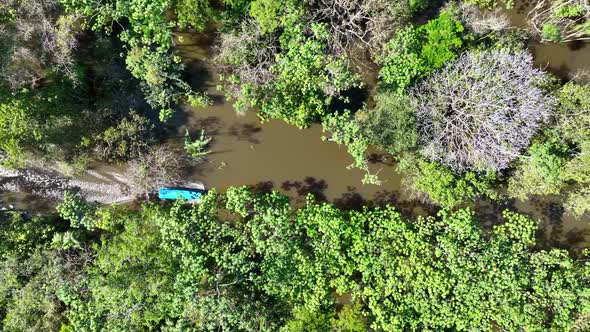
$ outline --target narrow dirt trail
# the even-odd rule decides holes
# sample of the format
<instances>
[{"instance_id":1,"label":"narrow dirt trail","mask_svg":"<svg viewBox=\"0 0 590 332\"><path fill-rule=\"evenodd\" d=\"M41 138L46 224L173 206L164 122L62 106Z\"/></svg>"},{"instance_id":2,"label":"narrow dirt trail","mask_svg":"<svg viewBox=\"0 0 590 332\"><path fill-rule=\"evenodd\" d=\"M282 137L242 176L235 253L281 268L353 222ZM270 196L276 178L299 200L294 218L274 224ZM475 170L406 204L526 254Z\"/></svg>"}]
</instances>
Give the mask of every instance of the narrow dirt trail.
<instances>
[{"instance_id":1,"label":"narrow dirt trail","mask_svg":"<svg viewBox=\"0 0 590 332\"><path fill-rule=\"evenodd\" d=\"M90 170L77 177L68 177L55 170L30 167L30 168L19 170L9 170L0 168L0 191L22 192L55 200L61 200L66 191L72 192L84 198L88 201L94 201L105 204L119 203L133 200L137 196L138 192L127 183L125 174L104 174Z\"/></svg>"}]
</instances>

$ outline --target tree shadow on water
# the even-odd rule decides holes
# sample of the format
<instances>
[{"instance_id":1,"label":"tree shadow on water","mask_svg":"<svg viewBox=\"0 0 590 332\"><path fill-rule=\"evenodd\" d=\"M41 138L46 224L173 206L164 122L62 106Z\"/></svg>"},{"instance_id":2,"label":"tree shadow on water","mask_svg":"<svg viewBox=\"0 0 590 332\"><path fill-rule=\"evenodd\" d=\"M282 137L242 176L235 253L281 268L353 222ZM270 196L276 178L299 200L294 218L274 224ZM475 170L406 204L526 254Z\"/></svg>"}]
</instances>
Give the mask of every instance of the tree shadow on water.
<instances>
[{"instance_id":1,"label":"tree shadow on water","mask_svg":"<svg viewBox=\"0 0 590 332\"><path fill-rule=\"evenodd\" d=\"M198 59L194 59L194 60L187 64L183 73L182 77L184 81L189 83L189 84L193 90L202 92L206 91L208 87L208 83L212 81L213 75L207 63Z\"/></svg>"},{"instance_id":2,"label":"tree shadow on water","mask_svg":"<svg viewBox=\"0 0 590 332\"><path fill-rule=\"evenodd\" d=\"M344 210L362 210L364 206L368 206L368 201L360 194L357 192L355 187L349 186L347 188L347 192L345 193L339 198L333 200L333 204L338 208Z\"/></svg>"},{"instance_id":3,"label":"tree shadow on water","mask_svg":"<svg viewBox=\"0 0 590 332\"><path fill-rule=\"evenodd\" d=\"M405 217L411 220L413 220L421 215L436 215L437 209L432 205L430 205L415 199L411 200L400 200L401 194L398 190L383 190L376 193L373 198L369 203L371 207L375 208L380 207L392 206Z\"/></svg>"},{"instance_id":4,"label":"tree shadow on water","mask_svg":"<svg viewBox=\"0 0 590 332\"><path fill-rule=\"evenodd\" d=\"M239 140L245 141L249 142L253 144L258 144L261 142L254 136L258 133L261 132L262 128L251 123L246 123L244 124L236 124L231 126L228 131L228 135L235 137Z\"/></svg>"},{"instance_id":5,"label":"tree shadow on water","mask_svg":"<svg viewBox=\"0 0 590 332\"><path fill-rule=\"evenodd\" d=\"M316 177L307 177L302 181L286 181L281 184L281 189L285 191L290 193L292 192L296 193L299 198L305 198L309 194L313 194L317 202L326 202L327 200L325 193L324 193L328 186L325 180L319 179L314 178Z\"/></svg>"},{"instance_id":6,"label":"tree shadow on water","mask_svg":"<svg viewBox=\"0 0 590 332\"><path fill-rule=\"evenodd\" d=\"M590 242L590 229L582 222L570 218L566 218L564 209L562 203L558 197L532 197L526 202L527 210L532 210L531 212L521 211L514 208L511 210L525 214L536 220L540 221L539 227L537 231L537 247L540 249L547 249L558 248L567 250L573 253L577 252L580 248L589 246Z\"/></svg>"},{"instance_id":7,"label":"tree shadow on water","mask_svg":"<svg viewBox=\"0 0 590 332\"><path fill-rule=\"evenodd\" d=\"M372 153L367 156L367 161L371 164L379 164L387 166L395 166L396 164L393 159L389 154L385 153Z\"/></svg>"},{"instance_id":8,"label":"tree shadow on water","mask_svg":"<svg viewBox=\"0 0 590 332\"><path fill-rule=\"evenodd\" d=\"M588 43L584 41L580 40L576 40L566 44L568 48L572 51L578 51L588 47Z\"/></svg>"},{"instance_id":9,"label":"tree shadow on water","mask_svg":"<svg viewBox=\"0 0 590 332\"><path fill-rule=\"evenodd\" d=\"M196 137L200 136L201 130L204 130L207 136L215 135L219 135L221 131L222 123L221 119L216 116L210 116L203 118L195 119L191 125L191 129L189 132L191 135L191 137Z\"/></svg>"},{"instance_id":10,"label":"tree shadow on water","mask_svg":"<svg viewBox=\"0 0 590 332\"><path fill-rule=\"evenodd\" d=\"M262 181L260 182L255 184L251 186L250 187L253 193L258 194L267 194L271 193L274 189L274 183L271 181Z\"/></svg>"}]
</instances>

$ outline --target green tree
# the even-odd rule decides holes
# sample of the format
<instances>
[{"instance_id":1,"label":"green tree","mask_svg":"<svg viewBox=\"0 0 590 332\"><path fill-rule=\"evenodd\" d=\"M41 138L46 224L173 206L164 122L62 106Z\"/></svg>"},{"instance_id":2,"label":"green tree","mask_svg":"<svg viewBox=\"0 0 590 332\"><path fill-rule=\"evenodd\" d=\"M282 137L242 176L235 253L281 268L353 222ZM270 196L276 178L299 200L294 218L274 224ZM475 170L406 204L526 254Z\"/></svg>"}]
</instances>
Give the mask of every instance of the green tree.
<instances>
[{"instance_id":1,"label":"green tree","mask_svg":"<svg viewBox=\"0 0 590 332\"><path fill-rule=\"evenodd\" d=\"M0 214L0 260L7 258L9 256L26 257L34 251L37 247L48 243L52 240L54 233L64 230L65 226L61 219L53 217L49 217L31 216L24 212L12 211L2 211Z\"/></svg>"},{"instance_id":2,"label":"green tree","mask_svg":"<svg viewBox=\"0 0 590 332\"><path fill-rule=\"evenodd\" d=\"M461 174L457 174L447 167L438 163L426 160L413 154L410 153L402 155L398 168L406 177L408 185L426 196L428 200L438 205L445 207L454 207L466 203L472 202L483 196L493 199L498 199L498 194L494 191L493 186L497 179L497 175L493 172L488 174L469 171Z\"/></svg>"},{"instance_id":3,"label":"green tree","mask_svg":"<svg viewBox=\"0 0 590 332\"><path fill-rule=\"evenodd\" d=\"M47 150L52 144L61 143L66 135L62 132L58 136L57 132L70 130L68 123L74 119L76 115L72 114L73 104L71 86L68 82L62 81L58 83L32 90L26 89L13 93L4 85L0 83L0 144L1 162L5 167L14 168L24 167L26 160L32 154L39 151L51 152Z\"/></svg>"},{"instance_id":4,"label":"green tree","mask_svg":"<svg viewBox=\"0 0 590 332\"><path fill-rule=\"evenodd\" d=\"M136 112L131 111L128 117L123 118L113 126L109 127L105 131L83 140L83 147L92 147L97 158L104 161L115 162L127 161L138 157L146 152L154 140L152 131L154 127L147 118L143 117Z\"/></svg>"},{"instance_id":5,"label":"green tree","mask_svg":"<svg viewBox=\"0 0 590 332\"><path fill-rule=\"evenodd\" d=\"M361 287L358 292L367 304L374 319L373 328L385 330L447 329L461 330L502 328L508 330L567 330L577 318L573 307L589 310L584 265L568 257L566 251L556 250L535 252L531 250L535 244L536 223L527 217L509 212L504 212L505 224L496 227L485 237L471 212L463 209L453 213L442 211L437 217L420 218L412 224L406 224L392 208L366 213L368 223L365 234L356 236L349 255L355 262L360 274Z\"/></svg>"},{"instance_id":6,"label":"green tree","mask_svg":"<svg viewBox=\"0 0 590 332\"><path fill-rule=\"evenodd\" d=\"M259 117L264 121L277 118L302 128L322 119L336 100L349 102L342 94L349 89L361 86L360 77L350 69L345 55L333 55L329 49L330 34L326 23L306 23L302 8L290 3L280 10L286 11L285 15L276 18L272 26L282 26L273 34L264 32L263 27L249 21L245 22L237 32L223 34L219 54L215 60L223 67L223 89L227 98L234 101L234 108L240 113L254 107L259 109Z\"/></svg>"},{"instance_id":7,"label":"green tree","mask_svg":"<svg viewBox=\"0 0 590 332\"><path fill-rule=\"evenodd\" d=\"M397 154L405 151L410 150L416 146L418 138L415 121L415 111L406 98L401 97L391 92L384 91L376 94L374 97L376 104L374 108L370 110L365 110L356 114L363 132L370 144L374 145L392 154Z\"/></svg>"},{"instance_id":8,"label":"green tree","mask_svg":"<svg viewBox=\"0 0 590 332\"><path fill-rule=\"evenodd\" d=\"M325 50L326 46L325 41L330 37L324 25L314 24L312 28L312 36L305 36L303 25L296 25L288 28L281 36L281 47L285 51L277 55L276 62L270 70L276 75L267 92L263 90L261 105L261 119L279 118L299 127L304 127L323 117L332 101L342 92L360 84L360 78L348 68L346 60L335 58L326 54Z\"/></svg>"},{"instance_id":9,"label":"green tree","mask_svg":"<svg viewBox=\"0 0 590 332\"><path fill-rule=\"evenodd\" d=\"M84 15L87 19L86 26L96 31L102 30L107 33L111 33L115 25L123 30L119 35L120 39L126 43L126 60L127 66L131 73L142 82L145 96L152 107L161 109L160 118L163 122L172 115L171 106L177 101L190 99L194 101L209 102L203 95L196 92L181 78L182 67L179 57L172 54L170 49L173 45L173 29L177 27L184 28L189 26L203 30L212 12L208 1L204 0L195 1L151 0L111 0L106 3L100 3L82 0L60 0L67 11ZM167 10L176 9L176 20L167 20ZM121 24L122 18L128 20L128 27Z\"/></svg>"},{"instance_id":10,"label":"green tree","mask_svg":"<svg viewBox=\"0 0 590 332\"><path fill-rule=\"evenodd\" d=\"M568 147L556 142L547 141L543 143L534 142L529 148L526 155L520 158L518 165L514 174L509 180L508 191L510 195L524 200L529 195L554 195L559 194L560 190L567 185L562 176L562 168L564 167L568 153Z\"/></svg>"},{"instance_id":11,"label":"green tree","mask_svg":"<svg viewBox=\"0 0 590 332\"><path fill-rule=\"evenodd\" d=\"M290 0L285 2L278 2L270 0L256 0L251 2L250 7L250 15L256 20L264 34L275 32L278 28L282 26L282 22L284 15L286 15L288 11L298 7L298 1L294 1Z\"/></svg>"},{"instance_id":12,"label":"green tree","mask_svg":"<svg viewBox=\"0 0 590 332\"><path fill-rule=\"evenodd\" d=\"M230 189L226 195L211 190L199 205L175 204L171 206L145 205L138 210L99 209L87 215L94 237L87 237L79 250L52 249L43 244L27 258L10 253L0 259L0 310L2 330L17 331L30 329L98 331L102 330L239 331L365 331L369 323L374 330L445 330L468 331L480 329L527 330L570 330L590 313L589 267L583 255L578 262L562 249L537 250L535 240L538 223L527 217L505 210L502 223L484 232L472 210L440 211L436 217L405 218L392 206L355 211L339 209L328 203L315 203L311 195L304 206L293 207L286 196L274 192L256 195L244 187ZM354 304L337 309L336 302L343 295L349 296Z\"/></svg>"},{"instance_id":13,"label":"green tree","mask_svg":"<svg viewBox=\"0 0 590 332\"><path fill-rule=\"evenodd\" d=\"M585 85L569 82L560 89L557 94L559 103L556 112L558 123L558 128L562 131L562 135L567 139L579 144L587 141L590 136L590 85Z\"/></svg>"},{"instance_id":14,"label":"green tree","mask_svg":"<svg viewBox=\"0 0 590 332\"><path fill-rule=\"evenodd\" d=\"M455 19L447 12L442 12L439 17L420 27L408 27L399 31L396 36L385 44L384 55L378 58L377 63L381 66L379 77L384 87L394 91L399 95L403 95L405 91L419 79L444 66L447 62L456 58L463 47L463 33L464 29L461 23Z\"/></svg>"},{"instance_id":15,"label":"green tree","mask_svg":"<svg viewBox=\"0 0 590 332\"><path fill-rule=\"evenodd\" d=\"M66 321L63 304L60 300L58 294L66 288L68 283L78 281L73 275L81 272L74 263L73 255L70 255L69 266L58 252L44 249L37 249L30 256L26 257L16 255L3 258L0 262L0 326L3 331L58 331L61 325Z\"/></svg>"},{"instance_id":16,"label":"green tree","mask_svg":"<svg viewBox=\"0 0 590 332\"><path fill-rule=\"evenodd\" d=\"M146 209L141 217L132 215L120 216L119 222L124 223L125 230L108 240L103 240L96 252L96 256L92 266L88 270L88 277L78 286L80 290L86 288L90 292L80 292L78 297L71 298L65 303L70 307L68 318L73 328L77 330L86 330L149 329L160 325L172 312L172 306L170 302L176 266L169 258L165 251L161 250L159 230L154 223L141 221L149 219L157 211Z\"/></svg>"},{"instance_id":17,"label":"green tree","mask_svg":"<svg viewBox=\"0 0 590 332\"><path fill-rule=\"evenodd\" d=\"M380 82L382 82L386 88L391 89L401 96L411 84L421 75L422 61L420 57L421 41L414 27L408 27L396 33L396 36L385 44L385 55L376 61L382 66L379 73Z\"/></svg>"},{"instance_id":18,"label":"green tree","mask_svg":"<svg viewBox=\"0 0 590 332\"><path fill-rule=\"evenodd\" d=\"M464 29L461 23L457 20L448 12L442 12L438 18L431 20L427 23L417 28L416 31L423 41L421 46L420 57L423 61L422 66L422 76L426 76L435 70L442 67L448 62L455 59L462 48L463 44L463 35Z\"/></svg>"}]
</instances>

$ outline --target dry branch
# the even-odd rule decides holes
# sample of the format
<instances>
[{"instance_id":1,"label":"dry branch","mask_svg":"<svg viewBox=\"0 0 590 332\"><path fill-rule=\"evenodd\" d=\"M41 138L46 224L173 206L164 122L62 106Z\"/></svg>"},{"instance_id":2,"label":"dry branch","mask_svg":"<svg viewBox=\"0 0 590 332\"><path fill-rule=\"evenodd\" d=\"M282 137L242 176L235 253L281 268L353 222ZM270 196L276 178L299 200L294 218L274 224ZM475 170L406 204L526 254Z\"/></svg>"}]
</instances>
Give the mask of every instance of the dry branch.
<instances>
[{"instance_id":1,"label":"dry branch","mask_svg":"<svg viewBox=\"0 0 590 332\"><path fill-rule=\"evenodd\" d=\"M421 142L424 146L423 153L429 159L445 163L458 173L471 169L486 171L492 170L497 171L507 168L512 160L520 156L542 124L549 119L556 102L553 97L548 96L540 86L548 80L541 70L533 68L532 57L527 51L512 55L492 51L486 52L464 54L450 66L429 78L412 91L413 101L417 110L417 123Z\"/></svg>"}]
</instances>

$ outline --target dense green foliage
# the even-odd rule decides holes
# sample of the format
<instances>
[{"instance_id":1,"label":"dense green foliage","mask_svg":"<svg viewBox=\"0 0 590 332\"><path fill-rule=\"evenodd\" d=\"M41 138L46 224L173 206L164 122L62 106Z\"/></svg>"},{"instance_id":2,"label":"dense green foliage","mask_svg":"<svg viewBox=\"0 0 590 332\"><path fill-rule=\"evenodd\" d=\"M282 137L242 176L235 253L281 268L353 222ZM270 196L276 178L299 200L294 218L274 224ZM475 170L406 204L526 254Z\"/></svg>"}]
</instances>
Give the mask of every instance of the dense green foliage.
<instances>
[{"instance_id":1,"label":"dense green foliage","mask_svg":"<svg viewBox=\"0 0 590 332\"><path fill-rule=\"evenodd\" d=\"M568 188L570 192L566 194L564 205L567 212L579 217L590 210L587 199L588 185L590 181L590 160L588 153L590 146L589 136L590 132L590 86L570 82L562 87L557 93L559 103L556 116L557 128L547 132L542 139L543 141L532 144L526 156L522 157L516 169L515 175L510 179L508 190L512 196L525 199L530 195L558 195Z\"/></svg>"},{"instance_id":2,"label":"dense green foliage","mask_svg":"<svg viewBox=\"0 0 590 332\"><path fill-rule=\"evenodd\" d=\"M558 195L565 212L579 218L590 212L590 85L572 82L564 84L534 66L525 38L510 29L491 8L514 5L510 0L464 0L446 5L430 0L221 0L6 0L0 3L0 167L5 168L43 167L53 171L65 163L73 179L37 179L21 169L23 185L65 193L54 214L45 216L17 210L0 210L0 331L445 331L584 331L590 318L590 268L587 251L553 249L536 242L539 222L507 209L491 223L467 207L482 198L493 203L542 195ZM433 216L414 216L380 202L380 197L355 209L340 208L343 202L316 202L311 195L295 204L279 192L230 187L224 194L212 189L199 204L148 202L119 206L85 202L83 189L66 192L89 162L120 163L125 175L93 172L106 183L93 183L99 192L116 180L124 195L152 198L153 189L178 184L187 171L211 152L221 153L214 136L229 134L216 115L203 119L203 128L186 128L184 139L176 134L190 122L180 115L165 127L150 114L147 105L159 110L160 121L170 119L179 103L208 107L213 101L190 86L210 86L202 77L187 77L185 62L221 75L219 87L238 112L255 110L263 122L276 118L301 128L321 124L326 140L344 146L354 161L349 167L365 171L364 185L380 185L378 163L393 159L413 197L439 212ZM587 37L589 8L580 0L544 0L548 13L529 12L531 27L545 41L563 42ZM206 32L216 38L197 38L212 49L211 59L183 59L175 46L181 35Z\"/></svg>"},{"instance_id":3,"label":"dense green foliage","mask_svg":"<svg viewBox=\"0 0 590 332\"><path fill-rule=\"evenodd\" d=\"M383 92L375 95L374 99L376 103L375 107L371 110L367 110L358 115L359 120L364 134L372 145L374 145L392 154L396 154L413 148L416 146L418 138L415 123L415 112L407 100L389 92Z\"/></svg>"},{"instance_id":4,"label":"dense green foliage","mask_svg":"<svg viewBox=\"0 0 590 332\"><path fill-rule=\"evenodd\" d=\"M358 77L349 71L344 60L325 55L324 50L326 46L324 41L330 37L325 27L321 25L315 25L311 27L313 35L309 37L305 37L302 26L295 26L284 32L281 36L281 48L288 51L277 55L276 63L270 70L277 76L269 90L263 89L263 95L270 95L269 99L263 97L261 105L261 118L281 118L292 124L302 127L320 118L324 115L334 96L345 90L358 84Z\"/></svg>"},{"instance_id":5,"label":"dense green foliage","mask_svg":"<svg viewBox=\"0 0 590 332\"><path fill-rule=\"evenodd\" d=\"M425 160L411 154L406 154L401 159L399 165L399 169L408 178L405 180L410 182L412 187L425 194L430 201L444 207L454 207L463 203L472 202L481 197L486 196L491 199L495 199L499 196L492 188L497 178L496 173L484 174L479 174L475 172L469 171L461 175L455 174L447 167L438 163Z\"/></svg>"},{"instance_id":6,"label":"dense green foliage","mask_svg":"<svg viewBox=\"0 0 590 332\"><path fill-rule=\"evenodd\" d=\"M139 212L88 208L71 196L59 210L61 214L71 220L83 215L87 221L72 227L80 231L70 234L79 241L77 248L66 249L55 238L51 247L38 243L29 257L16 248L7 248L0 265L2 325L6 330L35 327L51 329L60 325L73 330L185 330L303 331L313 327L319 330L366 331L369 325L376 330L452 329L457 331L498 327L511 330L568 330L588 309L588 267L560 250L534 251L536 223L531 219L508 211L504 213L504 223L489 232L481 231L472 211L442 212L436 217L407 220L392 207L358 211L342 211L329 204L317 204L310 199L304 207L292 210L287 198L276 193L254 196L246 188L230 188L226 194L210 192L200 206L183 207L180 203L168 208L151 205L142 207ZM343 295L349 295L354 303L337 310L337 300ZM101 239L86 236L94 232L102 233ZM31 304L33 298L43 299Z\"/></svg>"},{"instance_id":7,"label":"dense green foliage","mask_svg":"<svg viewBox=\"0 0 590 332\"><path fill-rule=\"evenodd\" d=\"M385 55L377 61L382 67L379 74L381 81L387 89L391 89L402 95L408 87L412 85L418 78L426 76L445 65L449 61L455 59L461 50L463 44L462 35L464 29L461 23L452 17L450 13L444 12L437 18L420 27L409 27L402 30L391 40L385 46Z\"/></svg>"},{"instance_id":8,"label":"dense green foliage","mask_svg":"<svg viewBox=\"0 0 590 332\"><path fill-rule=\"evenodd\" d=\"M112 0L105 4L92 1L78 0L60 0L67 11L81 14L88 18L86 25L96 31L103 30L108 33L120 29L119 37L127 46L126 59L127 67L134 76L142 82L144 93L148 102L154 107L161 109L160 120L167 120L171 115L173 103L182 99L196 101L200 105L207 104L207 99L193 91L189 85L181 79L180 72L182 68L179 57L171 54L171 48L173 44L173 29L177 27L184 28L189 26L201 30L205 28L212 10L207 0L190 1L152 0L148 1L132 0ZM176 20L170 22L166 17L166 12L172 8L176 9ZM128 27L123 26L119 21L125 18L128 22Z\"/></svg>"}]
</instances>

